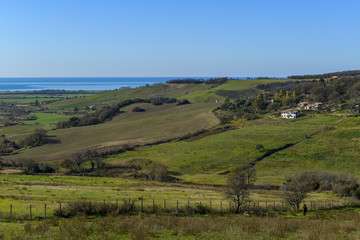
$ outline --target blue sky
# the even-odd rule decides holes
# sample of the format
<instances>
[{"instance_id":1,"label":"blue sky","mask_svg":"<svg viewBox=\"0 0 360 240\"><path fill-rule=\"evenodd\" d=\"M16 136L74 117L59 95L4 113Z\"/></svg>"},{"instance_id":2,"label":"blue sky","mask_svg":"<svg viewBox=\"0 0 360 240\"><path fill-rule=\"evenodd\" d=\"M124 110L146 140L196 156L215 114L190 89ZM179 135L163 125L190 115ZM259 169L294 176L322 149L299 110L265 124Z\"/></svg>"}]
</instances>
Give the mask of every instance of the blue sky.
<instances>
[{"instance_id":1,"label":"blue sky","mask_svg":"<svg viewBox=\"0 0 360 240\"><path fill-rule=\"evenodd\" d=\"M285 76L293 74L310 74L355 69L360 69L360 46L359 42L360 2L353 0L336 1L328 0L246 0L205 0L30 0L0 0L0 77L58 77L117 76L121 77L138 76Z\"/></svg>"}]
</instances>

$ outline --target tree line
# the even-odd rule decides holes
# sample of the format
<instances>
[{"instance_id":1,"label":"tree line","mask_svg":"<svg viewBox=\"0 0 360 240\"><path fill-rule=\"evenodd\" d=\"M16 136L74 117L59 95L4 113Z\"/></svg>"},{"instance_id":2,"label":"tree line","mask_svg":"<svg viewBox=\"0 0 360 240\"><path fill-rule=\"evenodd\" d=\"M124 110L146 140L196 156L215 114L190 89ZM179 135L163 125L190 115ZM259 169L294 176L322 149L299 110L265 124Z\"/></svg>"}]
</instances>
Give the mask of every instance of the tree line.
<instances>
[{"instance_id":1,"label":"tree line","mask_svg":"<svg viewBox=\"0 0 360 240\"><path fill-rule=\"evenodd\" d=\"M288 76L289 79L314 79L325 78L330 78L334 76L340 77L347 76L356 76L360 75L360 70L351 70L349 71L345 71L329 73L322 74L304 75L296 75Z\"/></svg>"}]
</instances>

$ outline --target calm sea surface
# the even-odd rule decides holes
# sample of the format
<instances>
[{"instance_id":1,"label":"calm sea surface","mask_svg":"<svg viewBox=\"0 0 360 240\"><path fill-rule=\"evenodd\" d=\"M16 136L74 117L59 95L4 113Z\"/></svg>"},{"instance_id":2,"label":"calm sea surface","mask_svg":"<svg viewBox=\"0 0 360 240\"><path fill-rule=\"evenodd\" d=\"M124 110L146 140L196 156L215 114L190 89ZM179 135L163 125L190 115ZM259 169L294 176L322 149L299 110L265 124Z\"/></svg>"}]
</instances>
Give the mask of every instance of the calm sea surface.
<instances>
[{"instance_id":1,"label":"calm sea surface","mask_svg":"<svg viewBox=\"0 0 360 240\"><path fill-rule=\"evenodd\" d=\"M66 90L110 90L128 87L134 88L135 87L144 86L147 84L152 85L158 83L164 83L169 80L178 79L178 77L113 77L109 78L107 77L103 78L99 77L91 78L87 78L82 78L0 78L0 91L18 91L41 90L47 89Z\"/></svg>"}]
</instances>

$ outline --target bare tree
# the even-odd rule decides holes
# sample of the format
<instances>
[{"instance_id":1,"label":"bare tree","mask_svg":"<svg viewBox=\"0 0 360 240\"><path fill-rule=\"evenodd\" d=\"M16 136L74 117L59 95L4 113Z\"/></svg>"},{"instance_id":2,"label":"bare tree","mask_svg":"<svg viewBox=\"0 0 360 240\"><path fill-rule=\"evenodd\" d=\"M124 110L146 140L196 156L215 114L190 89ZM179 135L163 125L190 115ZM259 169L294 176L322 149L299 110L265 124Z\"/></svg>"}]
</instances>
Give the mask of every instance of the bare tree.
<instances>
[{"instance_id":1,"label":"bare tree","mask_svg":"<svg viewBox=\"0 0 360 240\"><path fill-rule=\"evenodd\" d=\"M239 166L232 168L228 176L227 181L226 191L225 193L227 198L234 202L236 207L236 213L239 213L242 206L244 206L248 203L250 202L250 188L253 184L255 180L255 174L242 166Z\"/></svg>"},{"instance_id":2,"label":"bare tree","mask_svg":"<svg viewBox=\"0 0 360 240\"><path fill-rule=\"evenodd\" d=\"M311 190L311 179L306 172L302 172L304 173L300 173L287 177L286 182L284 185L283 192L283 199L295 210L299 210L299 207L301 203L307 196L307 195Z\"/></svg>"}]
</instances>

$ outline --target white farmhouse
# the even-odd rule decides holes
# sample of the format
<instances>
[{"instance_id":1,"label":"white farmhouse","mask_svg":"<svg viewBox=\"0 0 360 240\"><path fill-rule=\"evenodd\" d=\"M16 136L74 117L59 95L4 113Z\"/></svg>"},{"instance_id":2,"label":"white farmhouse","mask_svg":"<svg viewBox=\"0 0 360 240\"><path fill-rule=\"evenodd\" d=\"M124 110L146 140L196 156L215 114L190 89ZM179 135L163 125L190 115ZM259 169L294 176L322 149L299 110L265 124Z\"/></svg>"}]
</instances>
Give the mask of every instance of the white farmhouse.
<instances>
[{"instance_id":1,"label":"white farmhouse","mask_svg":"<svg viewBox=\"0 0 360 240\"><path fill-rule=\"evenodd\" d=\"M301 116L299 112L295 110L289 109L290 110L285 110L281 112L281 117L284 118L297 118Z\"/></svg>"}]
</instances>

